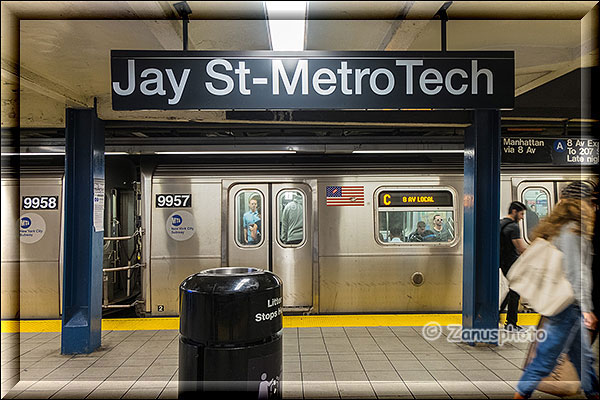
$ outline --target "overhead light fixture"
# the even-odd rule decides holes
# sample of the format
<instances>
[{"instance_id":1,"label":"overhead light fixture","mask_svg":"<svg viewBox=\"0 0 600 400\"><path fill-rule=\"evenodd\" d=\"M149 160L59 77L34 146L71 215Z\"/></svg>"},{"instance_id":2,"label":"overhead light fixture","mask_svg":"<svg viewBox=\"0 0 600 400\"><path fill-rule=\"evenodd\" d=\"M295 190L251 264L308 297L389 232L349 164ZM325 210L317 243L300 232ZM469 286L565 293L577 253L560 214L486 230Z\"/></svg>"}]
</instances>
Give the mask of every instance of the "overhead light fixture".
<instances>
[{"instance_id":1,"label":"overhead light fixture","mask_svg":"<svg viewBox=\"0 0 600 400\"><path fill-rule=\"evenodd\" d=\"M63 152L26 152L22 153L1 153L2 156L63 156L66 154Z\"/></svg>"},{"instance_id":2,"label":"overhead light fixture","mask_svg":"<svg viewBox=\"0 0 600 400\"><path fill-rule=\"evenodd\" d=\"M436 153L444 154L453 153L460 154L464 153L464 150L458 149L438 150L416 149L404 149L402 150L355 150L351 153L356 154L425 154L423 153L432 154L438 154Z\"/></svg>"},{"instance_id":3,"label":"overhead light fixture","mask_svg":"<svg viewBox=\"0 0 600 400\"><path fill-rule=\"evenodd\" d=\"M239 154L292 154L297 152L294 150L237 150L225 150L223 151L160 151L154 152L154 154L161 155L210 155Z\"/></svg>"},{"instance_id":4,"label":"overhead light fixture","mask_svg":"<svg viewBox=\"0 0 600 400\"><path fill-rule=\"evenodd\" d=\"M24 152L22 153L1 153L2 156L65 156L65 152ZM127 155L130 153L124 152L106 152L103 154L108 155Z\"/></svg>"},{"instance_id":5,"label":"overhead light fixture","mask_svg":"<svg viewBox=\"0 0 600 400\"><path fill-rule=\"evenodd\" d=\"M269 35L272 50L277 51L303 51L304 49L306 26L306 21L307 1L265 1L266 14L268 19Z\"/></svg>"}]
</instances>

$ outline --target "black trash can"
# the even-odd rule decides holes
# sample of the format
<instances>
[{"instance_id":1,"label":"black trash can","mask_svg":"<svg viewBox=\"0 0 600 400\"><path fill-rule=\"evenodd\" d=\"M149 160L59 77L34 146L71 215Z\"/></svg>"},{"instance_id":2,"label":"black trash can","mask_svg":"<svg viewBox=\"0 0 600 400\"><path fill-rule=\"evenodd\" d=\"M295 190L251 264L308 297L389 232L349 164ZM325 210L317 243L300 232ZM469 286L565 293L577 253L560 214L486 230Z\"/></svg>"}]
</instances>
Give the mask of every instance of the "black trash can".
<instances>
[{"instance_id":1,"label":"black trash can","mask_svg":"<svg viewBox=\"0 0 600 400\"><path fill-rule=\"evenodd\" d=\"M260 269L231 267L210 269L190 276L184 280L180 286L179 384L179 399L197 398L203 394L235 394L234 398L281 399L282 349L282 282L275 274Z\"/></svg>"}]
</instances>

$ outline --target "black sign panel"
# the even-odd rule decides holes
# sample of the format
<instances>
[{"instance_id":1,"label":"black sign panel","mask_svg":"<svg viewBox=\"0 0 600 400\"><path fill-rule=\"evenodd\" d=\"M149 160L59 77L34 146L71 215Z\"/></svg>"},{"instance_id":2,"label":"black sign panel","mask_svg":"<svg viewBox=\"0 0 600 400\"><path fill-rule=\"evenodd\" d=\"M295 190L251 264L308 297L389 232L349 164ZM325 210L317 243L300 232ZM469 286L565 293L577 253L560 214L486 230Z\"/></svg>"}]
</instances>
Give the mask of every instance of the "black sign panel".
<instances>
[{"instance_id":1,"label":"black sign panel","mask_svg":"<svg viewBox=\"0 0 600 400\"><path fill-rule=\"evenodd\" d=\"M192 194L157 194L156 197L155 208L188 208L192 206Z\"/></svg>"},{"instance_id":2,"label":"black sign panel","mask_svg":"<svg viewBox=\"0 0 600 400\"><path fill-rule=\"evenodd\" d=\"M381 191L378 196L378 203L379 207L433 207L448 207L453 205L452 197L452 193L448 191L398 191L390 190L390 191Z\"/></svg>"},{"instance_id":3,"label":"black sign panel","mask_svg":"<svg viewBox=\"0 0 600 400\"><path fill-rule=\"evenodd\" d=\"M514 104L514 51L450 52L273 52L137 51L113 50L111 54L111 78L113 110L168 109L252 109L381 109L426 108L466 109L475 108L512 108Z\"/></svg>"},{"instance_id":4,"label":"black sign panel","mask_svg":"<svg viewBox=\"0 0 600 400\"><path fill-rule=\"evenodd\" d=\"M58 196L22 196L21 208L24 210L54 210L58 209Z\"/></svg>"},{"instance_id":5,"label":"black sign panel","mask_svg":"<svg viewBox=\"0 0 600 400\"><path fill-rule=\"evenodd\" d=\"M600 162L599 151L600 142L598 139L586 138L545 138L523 137L502 137L502 163L544 164L546 165L569 166L596 165Z\"/></svg>"}]
</instances>

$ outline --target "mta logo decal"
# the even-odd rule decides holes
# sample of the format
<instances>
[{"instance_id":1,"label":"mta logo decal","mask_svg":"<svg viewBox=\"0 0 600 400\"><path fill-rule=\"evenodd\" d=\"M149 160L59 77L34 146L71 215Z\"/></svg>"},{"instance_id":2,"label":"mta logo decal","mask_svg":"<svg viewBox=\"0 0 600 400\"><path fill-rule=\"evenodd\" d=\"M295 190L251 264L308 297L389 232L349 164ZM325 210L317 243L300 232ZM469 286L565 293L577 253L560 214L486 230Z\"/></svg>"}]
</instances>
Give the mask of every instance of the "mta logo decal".
<instances>
[{"instance_id":1,"label":"mta logo decal","mask_svg":"<svg viewBox=\"0 0 600 400\"><path fill-rule=\"evenodd\" d=\"M181 216L176 214L172 216L172 225L175 226L179 226L182 224L183 220Z\"/></svg>"},{"instance_id":2,"label":"mta logo decal","mask_svg":"<svg viewBox=\"0 0 600 400\"><path fill-rule=\"evenodd\" d=\"M32 224L31 219L27 217L22 217L21 220L21 228L24 229L30 228Z\"/></svg>"}]
</instances>

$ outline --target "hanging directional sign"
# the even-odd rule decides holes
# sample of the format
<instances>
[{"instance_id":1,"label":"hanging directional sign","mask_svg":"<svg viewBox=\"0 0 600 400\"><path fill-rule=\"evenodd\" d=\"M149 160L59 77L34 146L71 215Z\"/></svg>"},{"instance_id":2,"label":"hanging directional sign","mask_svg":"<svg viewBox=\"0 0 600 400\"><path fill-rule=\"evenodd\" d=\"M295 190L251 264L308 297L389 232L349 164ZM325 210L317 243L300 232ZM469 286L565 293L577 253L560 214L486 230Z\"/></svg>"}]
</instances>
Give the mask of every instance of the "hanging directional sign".
<instances>
[{"instance_id":1,"label":"hanging directional sign","mask_svg":"<svg viewBox=\"0 0 600 400\"><path fill-rule=\"evenodd\" d=\"M111 55L111 76L112 104L114 110L167 109L252 109L390 109L413 108L462 109L485 108L512 108L514 104L514 51L450 52L332 52L310 51L292 53L264 51L242 52L174 51L140 51L112 50Z\"/></svg>"},{"instance_id":2,"label":"hanging directional sign","mask_svg":"<svg viewBox=\"0 0 600 400\"><path fill-rule=\"evenodd\" d=\"M508 164L512 163L521 164L540 164L560 166L577 165L597 165L600 161L600 142L597 138L575 137L520 137L502 137L502 163Z\"/></svg>"}]
</instances>

